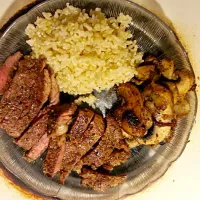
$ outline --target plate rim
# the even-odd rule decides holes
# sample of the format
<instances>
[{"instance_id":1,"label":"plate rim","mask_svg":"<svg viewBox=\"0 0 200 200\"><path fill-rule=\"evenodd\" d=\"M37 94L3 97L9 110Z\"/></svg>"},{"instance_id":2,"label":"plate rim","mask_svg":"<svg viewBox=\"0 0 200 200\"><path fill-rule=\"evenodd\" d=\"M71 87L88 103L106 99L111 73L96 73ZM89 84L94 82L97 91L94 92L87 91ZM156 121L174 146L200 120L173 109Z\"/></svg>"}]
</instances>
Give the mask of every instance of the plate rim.
<instances>
[{"instance_id":1,"label":"plate rim","mask_svg":"<svg viewBox=\"0 0 200 200\"><path fill-rule=\"evenodd\" d=\"M26 16L30 13L28 12L33 12L33 11L47 2L53 2L57 0L35 0L35 1L27 5L23 8L16 12L0 29L0 41L5 37L7 33L12 27L13 26L25 16ZM188 133L187 140L185 141L183 149L180 152L176 157L175 159L168 161L167 167L166 168L160 175L156 177L150 182L138 191L137 192L123 195L120 199L124 199L125 197L133 195L138 193L142 191L164 176L172 164L179 159L182 154L187 146L188 140L191 134L196 118L198 107L198 99L196 90L191 92L194 92L195 104L194 116L190 127L190 131ZM144 11L157 20L165 27L181 49L189 65L189 67L196 81L196 77L194 71L194 70L190 61L190 59L183 45L179 39L177 34L172 30L170 26L155 14L142 6L130 0L120 0L131 4L132 4L140 9ZM6 175L7 174L9 173L5 171L9 171L14 177L16 179L23 183L23 181L19 179L16 175L11 172L4 166L3 167ZM22 186L22 188L25 192L29 191L29 188L30 187L26 188ZM31 193L37 192L32 187L30 190ZM0 167L2 170L1 165L3 165L0 160ZM18 182L12 179L11 182ZM42 198L44 198L44 195L40 194ZM49 197L53 199L55 198L53 197ZM22 12L22 14L19 13Z\"/></svg>"}]
</instances>

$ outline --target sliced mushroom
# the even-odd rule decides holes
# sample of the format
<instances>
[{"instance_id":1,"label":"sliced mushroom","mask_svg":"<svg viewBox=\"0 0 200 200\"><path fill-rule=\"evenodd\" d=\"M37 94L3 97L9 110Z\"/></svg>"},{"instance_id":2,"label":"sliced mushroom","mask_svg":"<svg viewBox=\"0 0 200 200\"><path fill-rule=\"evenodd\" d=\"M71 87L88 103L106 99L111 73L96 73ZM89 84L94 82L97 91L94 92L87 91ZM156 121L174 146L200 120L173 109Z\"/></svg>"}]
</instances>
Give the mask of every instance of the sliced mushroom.
<instances>
[{"instance_id":1,"label":"sliced mushroom","mask_svg":"<svg viewBox=\"0 0 200 200\"><path fill-rule=\"evenodd\" d=\"M131 139L126 139L126 143L128 144L129 148L134 148L141 145L135 138Z\"/></svg>"},{"instance_id":2,"label":"sliced mushroom","mask_svg":"<svg viewBox=\"0 0 200 200\"><path fill-rule=\"evenodd\" d=\"M161 126L155 125L153 130L153 134L148 138L142 138L126 139L126 141L128 144L130 148L132 148L140 145L144 145L153 147L156 146L162 142L164 142L170 138L171 138L172 134L172 130L171 126Z\"/></svg>"},{"instance_id":3,"label":"sliced mushroom","mask_svg":"<svg viewBox=\"0 0 200 200\"><path fill-rule=\"evenodd\" d=\"M144 125L146 128L146 129L150 129L152 127L153 123L152 115L150 111L146 108L144 106L142 114L142 121Z\"/></svg>"},{"instance_id":4,"label":"sliced mushroom","mask_svg":"<svg viewBox=\"0 0 200 200\"><path fill-rule=\"evenodd\" d=\"M115 110L114 113L113 113L116 118L120 120L123 117L124 113L128 110L132 110L135 114L139 120L141 120L141 116L143 105L143 100L140 92L137 87L130 83L124 83L126 84L122 84L118 87L117 92L118 97L122 99L122 105Z\"/></svg>"},{"instance_id":5,"label":"sliced mushroom","mask_svg":"<svg viewBox=\"0 0 200 200\"><path fill-rule=\"evenodd\" d=\"M176 79L176 77L174 73L174 71L175 69L173 60L167 59L165 58L161 60L158 66L158 69L162 75L166 78L171 80L172 79Z\"/></svg>"},{"instance_id":6,"label":"sliced mushroom","mask_svg":"<svg viewBox=\"0 0 200 200\"><path fill-rule=\"evenodd\" d=\"M142 114L141 118L147 131L151 126L153 129L152 134L146 133L141 138L140 134L130 136L130 134L127 134L128 129L124 129L126 132L123 134L130 148L132 148L140 145L144 145L152 147L156 146L162 142L169 142L172 137L173 130L172 127L177 118L182 117L189 113L190 109L190 106L186 98L186 95L188 92L194 85L194 77L192 73L188 70L184 69L179 69L175 71L175 67L173 61L169 59L162 59L159 63L156 58L152 57L147 57L144 62L143 66L138 67L138 74L135 80L142 82L142 83L146 80L152 80L151 83L146 86L145 87L142 94L144 102L141 110ZM153 74L152 78L150 72L156 72L156 70L153 66L157 67L157 70L159 70L160 74ZM152 115L155 122L153 127L152 126L152 122L153 124ZM163 75L165 78L162 80ZM166 81L167 78L170 81ZM147 121L145 123L145 117ZM158 84L159 82L163 85Z\"/></svg>"},{"instance_id":7,"label":"sliced mushroom","mask_svg":"<svg viewBox=\"0 0 200 200\"><path fill-rule=\"evenodd\" d=\"M135 137L127 133L122 129L120 130L122 130L122 134L124 138L129 139L133 139Z\"/></svg>"},{"instance_id":8,"label":"sliced mushroom","mask_svg":"<svg viewBox=\"0 0 200 200\"><path fill-rule=\"evenodd\" d=\"M148 110L151 114L152 115L156 112L156 108L154 102L152 100L148 100L144 102L144 105Z\"/></svg>"},{"instance_id":9,"label":"sliced mushroom","mask_svg":"<svg viewBox=\"0 0 200 200\"><path fill-rule=\"evenodd\" d=\"M176 85L178 89L178 91L180 95L185 95L187 94L194 84L194 77L193 75L189 70L185 69L178 69L180 70L176 70L175 73L179 78L180 80Z\"/></svg>"},{"instance_id":10,"label":"sliced mushroom","mask_svg":"<svg viewBox=\"0 0 200 200\"><path fill-rule=\"evenodd\" d=\"M140 91L133 84L129 83L125 83L120 85L117 90L117 95L122 99L122 103L121 106L114 110L113 114L115 117L120 123L121 127L127 134L140 137L144 136L146 132L146 128L143 122L147 119L143 120L143 100Z\"/></svg>"},{"instance_id":11,"label":"sliced mushroom","mask_svg":"<svg viewBox=\"0 0 200 200\"><path fill-rule=\"evenodd\" d=\"M158 65L159 62L157 58L153 56L147 56L144 61L144 63L150 63L156 65Z\"/></svg>"},{"instance_id":12,"label":"sliced mushroom","mask_svg":"<svg viewBox=\"0 0 200 200\"><path fill-rule=\"evenodd\" d=\"M134 111L129 110L127 111L126 111L122 120L121 125L122 129L128 134L136 137L141 137L145 135L146 131L146 129L142 122L139 120L133 112Z\"/></svg>"},{"instance_id":13,"label":"sliced mushroom","mask_svg":"<svg viewBox=\"0 0 200 200\"><path fill-rule=\"evenodd\" d=\"M188 99L183 98L182 99L178 99L180 100L174 105L174 111L176 115L176 118L180 118L185 116L186 115L190 112L190 105L188 101L186 100Z\"/></svg>"},{"instance_id":14,"label":"sliced mushroom","mask_svg":"<svg viewBox=\"0 0 200 200\"><path fill-rule=\"evenodd\" d=\"M171 92L166 88L158 84L153 83L155 84L151 85L150 85L145 88L143 94L145 100L145 107L147 107L156 120L157 122L166 123L170 123L172 122L174 118L173 109L174 104L173 103L173 97Z\"/></svg>"},{"instance_id":15,"label":"sliced mushroom","mask_svg":"<svg viewBox=\"0 0 200 200\"><path fill-rule=\"evenodd\" d=\"M166 85L170 91L171 91L173 96L173 100L174 104L176 104L180 97L179 92L177 86L175 82L164 82L164 85Z\"/></svg>"},{"instance_id":16,"label":"sliced mushroom","mask_svg":"<svg viewBox=\"0 0 200 200\"><path fill-rule=\"evenodd\" d=\"M141 84L145 82L143 81L151 80L154 76L156 74L155 70L155 66L153 65L147 65L143 66L139 66L137 69L138 75L134 76L136 77L131 80L137 84L137 85L141 85Z\"/></svg>"}]
</instances>

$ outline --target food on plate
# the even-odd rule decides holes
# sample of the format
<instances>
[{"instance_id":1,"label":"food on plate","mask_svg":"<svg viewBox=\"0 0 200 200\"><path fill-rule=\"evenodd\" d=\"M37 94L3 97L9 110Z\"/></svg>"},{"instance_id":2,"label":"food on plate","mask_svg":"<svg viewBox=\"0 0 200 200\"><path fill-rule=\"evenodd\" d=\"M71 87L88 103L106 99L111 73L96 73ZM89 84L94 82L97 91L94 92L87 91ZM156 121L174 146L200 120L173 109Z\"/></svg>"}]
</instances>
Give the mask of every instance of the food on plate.
<instances>
[{"instance_id":1,"label":"food on plate","mask_svg":"<svg viewBox=\"0 0 200 200\"><path fill-rule=\"evenodd\" d=\"M48 150L43 166L43 170L44 174L46 174L51 177L54 177L57 172L59 172L62 164L62 162L66 148L66 134L68 130L68 127L71 122L73 115L77 108L75 104L67 105L63 104L65 105L55 107L52 111L51 116L49 131L51 133L49 133L51 138L50 139Z\"/></svg>"},{"instance_id":2,"label":"food on plate","mask_svg":"<svg viewBox=\"0 0 200 200\"><path fill-rule=\"evenodd\" d=\"M30 150L35 144L37 144L42 137L44 135L47 133L47 129L49 117L49 109L47 109L40 111L40 112L35 118L31 124L26 132L18 139L17 139L15 143L19 146L26 150Z\"/></svg>"},{"instance_id":3,"label":"food on plate","mask_svg":"<svg viewBox=\"0 0 200 200\"><path fill-rule=\"evenodd\" d=\"M80 96L77 100L76 98L75 103L78 105L82 105L80 104L86 103L90 106L94 108L96 107L95 104L97 100L97 97L92 94L88 95Z\"/></svg>"},{"instance_id":4,"label":"food on plate","mask_svg":"<svg viewBox=\"0 0 200 200\"><path fill-rule=\"evenodd\" d=\"M96 144L104 133L105 126L104 123L103 118L99 115L95 114L93 119L86 130L81 134L83 135L73 135L74 132L70 132L68 136L69 138L66 143L66 149L62 164L60 175L60 179L59 179L61 184L64 184L65 181L70 172L72 171L80 159ZM79 128L80 130L80 125Z\"/></svg>"},{"instance_id":5,"label":"food on plate","mask_svg":"<svg viewBox=\"0 0 200 200\"><path fill-rule=\"evenodd\" d=\"M114 111L114 115L117 119L121 121L121 125L124 131L125 131L129 134L135 136L144 136L146 132L146 129L143 123L143 117L142 113L143 107L143 102L141 94L137 87L130 83L120 84L117 90L117 93L118 97L122 99L121 105Z\"/></svg>"},{"instance_id":6,"label":"food on plate","mask_svg":"<svg viewBox=\"0 0 200 200\"><path fill-rule=\"evenodd\" d=\"M11 83L9 88L5 92L1 101L0 108L0 127L6 130L9 135L13 137L18 138L29 125L31 122L39 112L42 107L47 100L50 92L51 83L48 71L45 67L46 63L44 59L40 60L31 59L29 60L21 60L18 64L18 69Z\"/></svg>"},{"instance_id":7,"label":"food on plate","mask_svg":"<svg viewBox=\"0 0 200 200\"><path fill-rule=\"evenodd\" d=\"M53 178L58 171L59 173L60 168L62 164L62 161L66 147L65 138L65 136L63 135L59 136L56 136L51 138L49 143L47 155L45 159L45 161L43 165L43 173Z\"/></svg>"},{"instance_id":8,"label":"food on plate","mask_svg":"<svg viewBox=\"0 0 200 200\"><path fill-rule=\"evenodd\" d=\"M67 5L65 9L56 11L55 14L43 13L44 18L38 18L34 25L29 25L25 31L30 38L28 42L32 48L32 54L24 57L19 51L8 58L0 69L0 92L3 96L0 102L0 128L4 129L8 134L14 138L14 143L25 150L24 157L27 161L32 162L44 155L43 173L52 178L58 175L59 183L64 184L71 171L76 171L82 179L81 184L101 192L123 183L126 179L126 175L116 176L109 175L118 166L126 162L131 157L131 148L143 145L153 148L161 144L170 142L173 137L174 128L178 119L187 115L190 111L190 105L187 98L188 92L194 88L195 83L193 73L186 69L177 68L173 60L166 58L160 59L154 56L143 57L143 53L139 52L136 42L132 40L133 35L127 29L131 21L131 17L121 14L116 18L106 18L100 9L91 10L89 14L84 10Z\"/></svg>"},{"instance_id":9,"label":"food on plate","mask_svg":"<svg viewBox=\"0 0 200 200\"><path fill-rule=\"evenodd\" d=\"M16 69L16 65L19 60L20 60L23 55L22 56L21 52L17 52L13 55L9 56L5 62L0 68L0 95L4 93L4 91L6 91L9 86L13 76L14 76L14 73Z\"/></svg>"},{"instance_id":10,"label":"food on plate","mask_svg":"<svg viewBox=\"0 0 200 200\"><path fill-rule=\"evenodd\" d=\"M100 140L97 146L93 149L87 154L77 163L76 170L79 171L81 170L82 166L87 165L87 166L91 166L91 168L95 170L104 164L115 149L124 149L129 152L130 151L123 137L120 127L115 119L111 116L107 116L106 118L107 122L107 126L104 134Z\"/></svg>"},{"instance_id":11,"label":"food on plate","mask_svg":"<svg viewBox=\"0 0 200 200\"><path fill-rule=\"evenodd\" d=\"M73 124L71 129L69 133L71 138L76 138L74 139L81 137L83 133L87 130L88 126L91 122L94 116L94 112L90 111L92 110L84 109L86 110L80 110L74 123Z\"/></svg>"},{"instance_id":12,"label":"food on plate","mask_svg":"<svg viewBox=\"0 0 200 200\"><path fill-rule=\"evenodd\" d=\"M101 191L100 192L107 190L110 187L114 187L118 185L123 183L125 181L126 177L126 176L123 175L119 176L112 176L99 173L95 171L84 168L83 168L81 173L80 175L82 178L82 182L80 183L84 186L88 186L92 188L97 191Z\"/></svg>"},{"instance_id":13,"label":"food on plate","mask_svg":"<svg viewBox=\"0 0 200 200\"><path fill-rule=\"evenodd\" d=\"M136 70L137 65L141 63L143 54L138 51L138 47L135 41L132 40L133 35L127 29L132 21L131 17L122 13L116 18L106 18L105 14L101 12L101 9L92 10L88 13L84 10L68 5L64 10L57 10L54 14L48 13L43 13L44 18L38 17L35 23L27 26L26 33L30 38L27 42L32 48L32 58L38 58L42 55L46 57L48 63L55 72L60 91L68 93L72 95L84 95L92 93L95 90L100 91L111 88L116 84L127 82L137 73Z\"/></svg>"},{"instance_id":14,"label":"food on plate","mask_svg":"<svg viewBox=\"0 0 200 200\"><path fill-rule=\"evenodd\" d=\"M55 105L59 103L60 99L60 94L59 87L57 83L54 71L49 67L48 66L49 75L50 73L51 85L51 90L49 96L50 105Z\"/></svg>"},{"instance_id":15,"label":"food on plate","mask_svg":"<svg viewBox=\"0 0 200 200\"><path fill-rule=\"evenodd\" d=\"M49 145L49 138L47 133L45 133L42 137L30 150L31 151L27 151L24 156L25 159L30 162L37 160L47 149Z\"/></svg>"},{"instance_id":16,"label":"food on plate","mask_svg":"<svg viewBox=\"0 0 200 200\"><path fill-rule=\"evenodd\" d=\"M176 76L174 72L175 68L174 69L174 64L173 60L167 59L165 58L161 60L158 65L157 64L158 69L162 75L166 78L170 80L174 79Z\"/></svg>"},{"instance_id":17,"label":"food on plate","mask_svg":"<svg viewBox=\"0 0 200 200\"><path fill-rule=\"evenodd\" d=\"M130 158L130 154L131 154L129 150L128 151L125 149L121 149L119 150L117 149L113 151L107 159L106 158L104 165L103 163L103 168L109 171L111 171L115 168L113 167L119 166L124 163Z\"/></svg>"},{"instance_id":18,"label":"food on plate","mask_svg":"<svg viewBox=\"0 0 200 200\"><path fill-rule=\"evenodd\" d=\"M139 75L131 80L136 84L143 86L142 94L144 107L152 117L153 120L151 124L149 120L148 121L152 126L148 126L147 131L145 137L131 137L129 131L128 133L124 128L125 134L122 134L127 138L127 142L131 148L141 145L146 145L151 147L156 146L161 143L169 142L173 136L173 129L175 125L178 118L183 117L188 114L190 110L190 106L187 99L186 94L193 88L194 84L194 79L193 75L189 70L185 69L175 69L174 62L169 59L165 59L159 60L154 57L146 59L142 66L148 70L143 69L138 71L143 75ZM139 77L144 77L144 72L149 71L149 67L150 65L154 66L154 75L150 78L149 74L144 80ZM143 82L138 82L138 80ZM184 77L183 79L180 77ZM149 119L150 115L147 119Z\"/></svg>"}]
</instances>

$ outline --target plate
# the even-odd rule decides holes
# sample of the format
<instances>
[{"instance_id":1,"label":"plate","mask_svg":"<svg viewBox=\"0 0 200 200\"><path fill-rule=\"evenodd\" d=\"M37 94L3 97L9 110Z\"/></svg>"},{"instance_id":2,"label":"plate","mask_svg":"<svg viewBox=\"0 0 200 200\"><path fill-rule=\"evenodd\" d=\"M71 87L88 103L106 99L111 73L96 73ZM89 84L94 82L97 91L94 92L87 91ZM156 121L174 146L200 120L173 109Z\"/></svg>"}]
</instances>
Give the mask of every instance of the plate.
<instances>
[{"instance_id":1,"label":"plate","mask_svg":"<svg viewBox=\"0 0 200 200\"><path fill-rule=\"evenodd\" d=\"M146 147L140 147L131 150L131 158L125 163L113 171L113 175L127 174L128 177L125 183L115 188L111 188L107 192L101 193L80 186L80 179L76 173L71 173L64 185L59 185L56 181L57 177L53 180L42 174L42 163L44 157L31 164L22 158L23 150L15 145L12 138L7 135L3 130L0 130L0 160L2 165L13 174L14 179L24 184L28 188L44 196L61 199L74 200L112 200L118 199L124 196L136 193L140 191L163 175L169 167L182 153L186 145L195 119L197 108L197 100L196 93L191 91L188 96L191 107L191 111L186 117L179 120L175 129L174 136L171 142L153 149ZM80 8L84 8L88 11L97 7L101 8L107 17L116 16L121 12L130 15L133 19L133 23L129 28L137 42L141 51L147 54L173 59L177 68L183 67L193 71L186 53L178 39L171 29L157 17L145 9L128 0L49 0L37 5L25 14L21 16L10 25L0 38L0 65L4 62L6 57L19 50L26 54L32 49L26 44L27 37L25 34L25 29L29 23L34 23L38 16L42 17L42 11L53 12L57 9L61 9L65 7L67 3Z\"/></svg>"}]
</instances>

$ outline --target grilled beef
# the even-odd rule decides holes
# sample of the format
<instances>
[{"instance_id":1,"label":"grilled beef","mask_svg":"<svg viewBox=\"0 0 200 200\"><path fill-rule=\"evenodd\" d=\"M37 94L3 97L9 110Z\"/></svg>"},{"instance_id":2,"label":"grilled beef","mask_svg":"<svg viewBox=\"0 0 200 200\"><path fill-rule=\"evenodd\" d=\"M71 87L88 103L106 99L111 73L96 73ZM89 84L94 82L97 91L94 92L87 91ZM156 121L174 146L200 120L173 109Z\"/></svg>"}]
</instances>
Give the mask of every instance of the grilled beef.
<instances>
[{"instance_id":1,"label":"grilled beef","mask_svg":"<svg viewBox=\"0 0 200 200\"><path fill-rule=\"evenodd\" d=\"M18 66L18 70L12 81L12 82L8 90L5 92L0 104L0 128L5 129L9 135L15 138L20 137L23 131L28 127L31 122L39 112L43 105L48 99L50 92L51 84L49 75L48 70L44 69L45 67L45 60L39 60L31 59L29 60L24 60L19 62Z\"/></svg>"},{"instance_id":2,"label":"grilled beef","mask_svg":"<svg viewBox=\"0 0 200 200\"><path fill-rule=\"evenodd\" d=\"M62 161L65 151L66 148L65 135L61 135L63 136L52 137L50 140L49 146L48 148L48 152L43 166L43 170L44 174L45 174L51 177L54 177L55 175L60 169L62 162Z\"/></svg>"},{"instance_id":3,"label":"grilled beef","mask_svg":"<svg viewBox=\"0 0 200 200\"><path fill-rule=\"evenodd\" d=\"M62 185L69 174L74 168L74 167L79 160L80 160L82 156L86 154L92 147L100 138L103 135L105 127L103 119L101 116L96 114L94 117L93 121L90 124L87 130L83 133L82 137L75 139L70 140L72 141L67 141L66 144L66 149L62 164L62 166L60 176L60 182ZM69 137L71 136L70 134Z\"/></svg>"},{"instance_id":4,"label":"grilled beef","mask_svg":"<svg viewBox=\"0 0 200 200\"><path fill-rule=\"evenodd\" d=\"M82 178L82 186L87 186L97 191L102 192L106 191L110 187L114 187L118 185L123 183L125 181L126 177L127 176L121 175L123 176L112 176L99 173L95 171L84 168L83 167L82 172L80 175Z\"/></svg>"},{"instance_id":5,"label":"grilled beef","mask_svg":"<svg viewBox=\"0 0 200 200\"><path fill-rule=\"evenodd\" d=\"M50 75L51 81L51 91L49 97L50 105L55 105L59 103L60 98L60 94L59 87L56 80L55 75L53 70L49 67L48 70Z\"/></svg>"},{"instance_id":6,"label":"grilled beef","mask_svg":"<svg viewBox=\"0 0 200 200\"><path fill-rule=\"evenodd\" d=\"M49 143L49 138L46 132L42 137L31 149L31 150L24 154L26 155L24 155L25 159L26 159L30 162L31 162L37 159L47 150Z\"/></svg>"},{"instance_id":7,"label":"grilled beef","mask_svg":"<svg viewBox=\"0 0 200 200\"><path fill-rule=\"evenodd\" d=\"M34 121L30 126L28 130L15 142L16 144L26 150L30 150L33 146L37 144L43 135L45 135L46 132L47 134L47 128L49 117L50 108L47 108L41 111L40 112Z\"/></svg>"},{"instance_id":8,"label":"grilled beef","mask_svg":"<svg viewBox=\"0 0 200 200\"><path fill-rule=\"evenodd\" d=\"M0 68L0 95L4 93L9 87L11 80L12 80L15 69L17 63L21 58L23 55L19 52L18 52L13 55L9 56L5 62Z\"/></svg>"},{"instance_id":9,"label":"grilled beef","mask_svg":"<svg viewBox=\"0 0 200 200\"><path fill-rule=\"evenodd\" d=\"M114 167L118 166L127 161L130 156L131 152L130 154L130 149L129 151L122 149L120 150L114 150L111 154L106 161L103 166L103 168L109 171L112 171Z\"/></svg>"},{"instance_id":10,"label":"grilled beef","mask_svg":"<svg viewBox=\"0 0 200 200\"><path fill-rule=\"evenodd\" d=\"M100 140L99 144L86 155L77 163L76 170L80 170L82 166L82 165L86 165L91 166L94 170L96 169L105 163L115 148L118 149L126 149L128 152L128 147L123 138L121 130L117 122L113 117L109 116L107 116L107 127L104 135L103 136Z\"/></svg>"},{"instance_id":11,"label":"grilled beef","mask_svg":"<svg viewBox=\"0 0 200 200\"><path fill-rule=\"evenodd\" d=\"M69 135L70 133L70 137L76 139L80 137L82 137L83 134L87 128L89 124L93 118L94 116L94 112L91 111L87 109L83 109L85 110L79 110L78 116L77 117L71 129Z\"/></svg>"},{"instance_id":12,"label":"grilled beef","mask_svg":"<svg viewBox=\"0 0 200 200\"><path fill-rule=\"evenodd\" d=\"M45 161L43 165L43 172L49 176L54 177L57 172L60 171L61 166L63 158L66 148L66 136L65 134L68 130L68 126L72 119L73 115L78 107L74 104L69 105L67 104L65 105L55 107L52 111L50 123L51 128L50 126L51 133L50 137L51 137L48 149L47 155L45 159Z\"/></svg>"}]
</instances>

